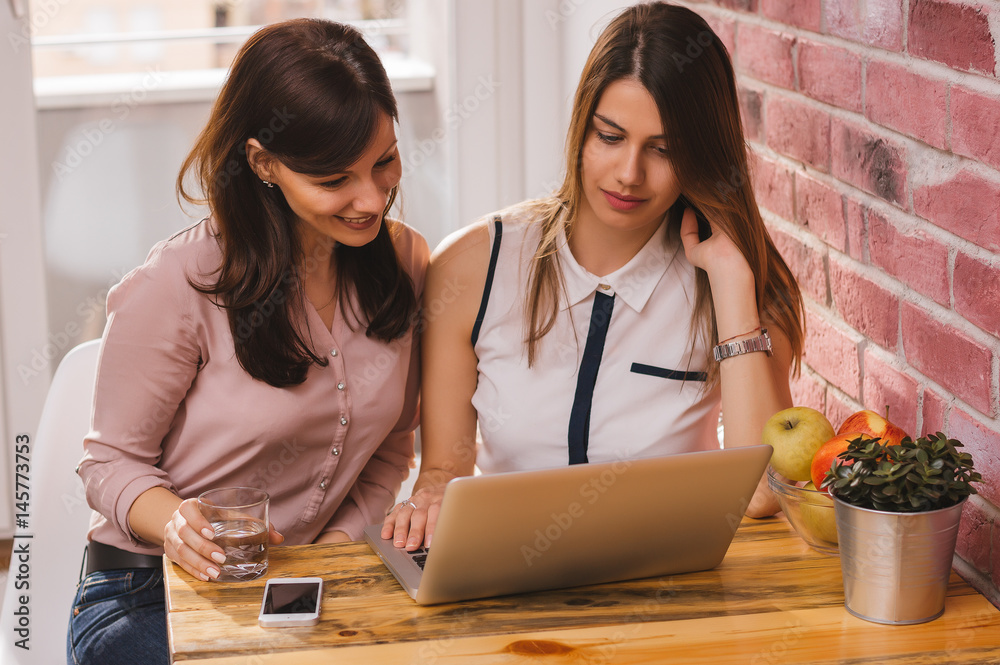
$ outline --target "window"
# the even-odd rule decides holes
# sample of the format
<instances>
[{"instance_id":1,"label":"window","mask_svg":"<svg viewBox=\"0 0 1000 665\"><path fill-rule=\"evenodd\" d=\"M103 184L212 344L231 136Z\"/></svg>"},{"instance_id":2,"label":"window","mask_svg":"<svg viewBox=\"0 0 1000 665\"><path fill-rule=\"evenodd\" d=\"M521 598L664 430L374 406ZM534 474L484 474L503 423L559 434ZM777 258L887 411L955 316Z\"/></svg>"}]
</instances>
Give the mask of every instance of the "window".
<instances>
[{"instance_id":1,"label":"window","mask_svg":"<svg viewBox=\"0 0 1000 665\"><path fill-rule=\"evenodd\" d=\"M384 59L409 55L409 41L406 0L31 0L30 26L35 78L126 74L147 71L200 71L227 68L242 42L261 25L296 17L315 16L355 24Z\"/></svg>"}]
</instances>

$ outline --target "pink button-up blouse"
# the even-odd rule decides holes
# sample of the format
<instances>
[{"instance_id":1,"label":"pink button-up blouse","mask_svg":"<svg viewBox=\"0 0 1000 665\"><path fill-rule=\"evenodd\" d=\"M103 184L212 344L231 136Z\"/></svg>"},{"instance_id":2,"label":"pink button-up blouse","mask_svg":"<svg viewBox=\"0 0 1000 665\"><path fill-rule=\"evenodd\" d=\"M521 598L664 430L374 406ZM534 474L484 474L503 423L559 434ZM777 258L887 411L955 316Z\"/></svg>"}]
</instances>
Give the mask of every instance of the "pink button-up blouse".
<instances>
[{"instance_id":1,"label":"pink button-up blouse","mask_svg":"<svg viewBox=\"0 0 1000 665\"><path fill-rule=\"evenodd\" d=\"M163 549L139 539L129 526L128 513L137 496L154 487L165 487L185 499L215 487L254 486L270 492L270 520L290 544L310 543L325 531L340 530L358 540L365 525L381 521L409 470L418 418L419 352L414 330L388 344L372 338L338 307L331 330L326 329L316 310L305 300L303 308L313 348L329 360L328 367L311 366L303 384L281 389L250 377L237 361L227 313L188 283L208 284L222 257L210 220L204 220L154 247L144 265L130 272L108 295L108 321L103 340L95 389L92 428L84 443L86 453L78 469L94 512L89 538L130 551L159 554ZM429 256L428 244L415 230L396 222L394 243L420 297ZM267 311L261 311L260 325L266 325Z\"/></svg>"}]
</instances>

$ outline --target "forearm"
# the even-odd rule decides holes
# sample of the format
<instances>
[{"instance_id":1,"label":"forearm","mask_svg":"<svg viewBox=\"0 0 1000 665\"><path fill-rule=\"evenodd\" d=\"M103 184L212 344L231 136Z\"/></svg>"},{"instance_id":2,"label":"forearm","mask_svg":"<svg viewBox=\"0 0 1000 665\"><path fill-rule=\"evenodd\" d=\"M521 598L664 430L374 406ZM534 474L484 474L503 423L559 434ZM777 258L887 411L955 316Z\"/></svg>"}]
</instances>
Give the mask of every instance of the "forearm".
<instances>
[{"instance_id":1,"label":"forearm","mask_svg":"<svg viewBox=\"0 0 1000 665\"><path fill-rule=\"evenodd\" d=\"M129 526L136 535L146 542L159 546L164 546L164 531L166 526L182 501L176 494L163 487L154 487L141 494L133 503L128 515Z\"/></svg>"},{"instance_id":2,"label":"forearm","mask_svg":"<svg viewBox=\"0 0 1000 665\"><path fill-rule=\"evenodd\" d=\"M726 447L736 447L759 444L764 424L774 413L792 405L788 384L788 372L790 365L790 347L782 331L769 330L772 341L773 355L755 352L733 356L722 361L719 368L722 394L722 411ZM759 335L762 324L759 316L752 274L731 275L724 284L712 282L712 290L720 341L728 339L745 340Z\"/></svg>"}]
</instances>

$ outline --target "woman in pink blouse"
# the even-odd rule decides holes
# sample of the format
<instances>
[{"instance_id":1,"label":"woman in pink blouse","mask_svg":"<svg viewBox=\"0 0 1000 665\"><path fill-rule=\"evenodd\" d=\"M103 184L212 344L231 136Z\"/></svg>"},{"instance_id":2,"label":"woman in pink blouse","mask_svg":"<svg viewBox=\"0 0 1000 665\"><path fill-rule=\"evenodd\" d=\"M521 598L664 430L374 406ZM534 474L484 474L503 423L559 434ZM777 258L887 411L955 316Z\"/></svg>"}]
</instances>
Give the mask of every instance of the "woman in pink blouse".
<instances>
[{"instance_id":1,"label":"woman in pink blouse","mask_svg":"<svg viewBox=\"0 0 1000 665\"><path fill-rule=\"evenodd\" d=\"M108 295L108 317L97 378L93 422L79 469L93 513L85 576L78 588L66 644L69 663L167 662L164 597L160 558L163 553L192 574L206 580L218 577L223 554L195 500L203 490L252 485L270 494L271 542L294 544L358 539L364 526L382 519L409 470L418 415L419 370L415 324L429 252L424 238L404 224L387 219L402 174L395 132L396 104L381 62L355 29L327 21L303 19L268 26L252 36L238 54L206 126L180 172L177 190L187 201L207 203L211 216L154 247L145 264L128 274Z\"/></svg>"}]
</instances>

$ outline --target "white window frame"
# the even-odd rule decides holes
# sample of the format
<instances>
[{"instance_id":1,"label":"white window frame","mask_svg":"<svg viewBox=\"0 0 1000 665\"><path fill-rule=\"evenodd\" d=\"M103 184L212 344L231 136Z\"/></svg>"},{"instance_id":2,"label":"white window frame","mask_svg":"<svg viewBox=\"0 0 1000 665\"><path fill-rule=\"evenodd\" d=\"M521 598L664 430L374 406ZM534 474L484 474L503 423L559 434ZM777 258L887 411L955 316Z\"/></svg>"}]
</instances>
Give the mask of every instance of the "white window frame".
<instances>
[{"instance_id":1,"label":"white window frame","mask_svg":"<svg viewBox=\"0 0 1000 665\"><path fill-rule=\"evenodd\" d=\"M99 107L117 103L193 102L214 100L226 76L227 68L215 68L169 71L149 68L144 71L123 73L40 77L33 79L36 102L38 109ZM195 29L31 37L32 50L130 43L155 43L173 41L210 40L214 43L242 43L262 25ZM394 90L400 92L433 89L435 69L426 62L410 57L386 57L383 62ZM408 19L373 19L348 22L366 35L401 34L410 32ZM408 10L411 15L420 10L421 0L408 0Z\"/></svg>"}]
</instances>

